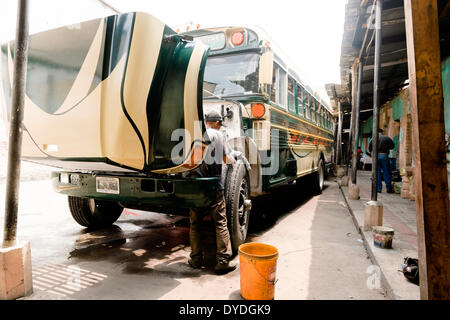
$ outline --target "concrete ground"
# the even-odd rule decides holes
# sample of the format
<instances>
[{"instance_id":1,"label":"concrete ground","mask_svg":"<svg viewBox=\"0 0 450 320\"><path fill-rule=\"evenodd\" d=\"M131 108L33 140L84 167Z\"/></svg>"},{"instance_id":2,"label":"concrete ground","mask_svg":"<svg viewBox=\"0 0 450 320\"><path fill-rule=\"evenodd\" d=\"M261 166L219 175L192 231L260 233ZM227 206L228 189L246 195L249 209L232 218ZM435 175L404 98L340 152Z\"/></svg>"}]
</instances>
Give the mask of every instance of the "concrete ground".
<instances>
[{"instance_id":1,"label":"concrete ground","mask_svg":"<svg viewBox=\"0 0 450 320\"><path fill-rule=\"evenodd\" d=\"M383 184L383 192L378 194L378 200L383 204L383 225L393 228L395 231L392 249L384 249L373 246L373 236L371 231L363 231L365 210L363 205L370 200L371 194L371 172L365 171L358 171L357 184L360 188L360 200L349 200L347 187L341 187L356 225L361 230L364 243L373 262L380 267L382 276L382 283L387 292L388 296L393 299L399 299L416 300L420 298L420 287L408 281L402 274L401 269L405 257L418 258L417 243L416 208L415 202L408 199L402 199L399 194L387 194L384 183Z\"/></svg>"},{"instance_id":2,"label":"concrete ground","mask_svg":"<svg viewBox=\"0 0 450 320\"><path fill-rule=\"evenodd\" d=\"M219 300L240 299L240 269L223 276L217 276L210 270L193 270L187 264L190 249L188 237L189 223L187 218L126 209L115 225L100 231L89 231L78 225L72 219L68 208L67 197L53 192L49 179L21 182L18 234L20 239L30 241L32 250L34 293L25 299L215 299ZM335 181L327 181L323 195L313 197L304 186L303 190L294 185L283 187L269 195L255 201L250 223L249 241L268 243L278 247L280 254L277 264L277 278L275 299L386 299L384 292L375 285L373 267L338 186ZM0 181L0 199L4 199L5 183ZM0 218L3 222L4 200L0 201Z\"/></svg>"}]
</instances>

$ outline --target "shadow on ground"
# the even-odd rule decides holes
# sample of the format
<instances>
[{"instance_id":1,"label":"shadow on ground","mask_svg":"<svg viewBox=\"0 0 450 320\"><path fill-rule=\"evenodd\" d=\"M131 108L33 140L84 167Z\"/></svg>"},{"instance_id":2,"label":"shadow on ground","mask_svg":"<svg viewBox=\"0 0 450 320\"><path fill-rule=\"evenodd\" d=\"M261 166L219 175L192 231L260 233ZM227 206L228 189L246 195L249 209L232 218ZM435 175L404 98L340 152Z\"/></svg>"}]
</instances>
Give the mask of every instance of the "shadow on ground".
<instances>
[{"instance_id":1,"label":"shadow on ground","mask_svg":"<svg viewBox=\"0 0 450 320\"><path fill-rule=\"evenodd\" d=\"M248 233L248 241L251 242L251 240L269 230L285 217L307 202L313 197L315 196L306 179L301 179L298 184L295 183L282 186L275 189L269 194L257 198L253 200ZM328 186L324 185L324 191Z\"/></svg>"}]
</instances>

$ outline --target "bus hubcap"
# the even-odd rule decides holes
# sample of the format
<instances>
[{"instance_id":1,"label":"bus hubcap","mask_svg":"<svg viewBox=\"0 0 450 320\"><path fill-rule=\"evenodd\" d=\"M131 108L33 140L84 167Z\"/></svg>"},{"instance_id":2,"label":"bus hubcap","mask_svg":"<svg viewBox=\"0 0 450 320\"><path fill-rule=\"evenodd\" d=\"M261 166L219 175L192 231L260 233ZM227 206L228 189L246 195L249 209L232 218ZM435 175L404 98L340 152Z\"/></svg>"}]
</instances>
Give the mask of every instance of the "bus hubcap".
<instances>
[{"instance_id":1,"label":"bus hubcap","mask_svg":"<svg viewBox=\"0 0 450 320\"><path fill-rule=\"evenodd\" d=\"M242 183L240 188L239 201L239 223L241 231L242 232L244 232L247 224L248 217L248 213L251 209L251 201L248 197L248 188L245 178Z\"/></svg>"}]
</instances>

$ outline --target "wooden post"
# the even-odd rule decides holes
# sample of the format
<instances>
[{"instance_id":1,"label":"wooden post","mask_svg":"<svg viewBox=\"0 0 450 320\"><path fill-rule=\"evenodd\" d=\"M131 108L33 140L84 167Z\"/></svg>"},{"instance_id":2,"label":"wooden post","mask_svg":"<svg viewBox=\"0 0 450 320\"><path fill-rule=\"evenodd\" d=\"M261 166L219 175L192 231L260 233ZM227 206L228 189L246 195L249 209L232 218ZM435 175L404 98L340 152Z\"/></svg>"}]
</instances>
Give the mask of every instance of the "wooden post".
<instances>
[{"instance_id":1,"label":"wooden post","mask_svg":"<svg viewBox=\"0 0 450 320\"><path fill-rule=\"evenodd\" d=\"M439 22L437 4L437 0L405 0L405 16L410 87L410 98L415 166L416 198L420 282L421 299L449 299L450 295L450 222L445 144L444 135L445 131L439 36Z\"/></svg>"},{"instance_id":2,"label":"wooden post","mask_svg":"<svg viewBox=\"0 0 450 320\"><path fill-rule=\"evenodd\" d=\"M349 155L348 158L351 159L352 163L352 173L351 171L352 183L353 181L353 169L355 164L354 159L353 149L354 143L353 141L355 137L356 112L357 94L357 74L358 60L355 60L355 61L352 67L352 93L351 91L352 102L351 119L350 126L349 143L348 148L349 146L349 152L348 150Z\"/></svg>"},{"instance_id":3,"label":"wooden post","mask_svg":"<svg viewBox=\"0 0 450 320\"><path fill-rule=\"evenodd\" d=\"M352 164L353 162L352 171L352 175L351 177L353 185L357 183L357 172L358 166L357 168L358 160L357 154L358 149L359 131L360 106L361 100L361 91L363 72L363 61L359 59L358 64L358 68L356 98L355 122L354 131L354 136L353 157Z\"/></svg>"}]
</instances>

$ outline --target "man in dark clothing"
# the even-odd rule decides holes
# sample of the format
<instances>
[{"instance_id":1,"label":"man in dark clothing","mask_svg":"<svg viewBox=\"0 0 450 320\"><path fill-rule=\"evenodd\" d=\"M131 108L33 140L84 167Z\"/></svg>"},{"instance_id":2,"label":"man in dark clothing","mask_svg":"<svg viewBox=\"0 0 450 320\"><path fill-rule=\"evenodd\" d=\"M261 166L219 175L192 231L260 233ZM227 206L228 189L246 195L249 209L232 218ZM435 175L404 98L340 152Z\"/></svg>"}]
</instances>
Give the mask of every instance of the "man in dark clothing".
<instances>
[{"instance_id":1,"label":"man in dark clothing","mask_svg":"<svg viewBox=\"0 0 450 320\"><path fill-rule=\"evenodd\" d=\"M232 151L221 132L219 131L222 125L222 118L218 113L213 111L205 115L206 131L211 142L208 147L204 161L200 167L195 170L195 174L205 177L218 177L219 180L216 197L208 208L191 208L190 213L190 237L191 251L189 263L193 268L201 268L203 265L203 261L201 225L204 217L209 214L214 222L216 231L216 260L215 273L220 274L227 273L236 269L236 264L230 261L232 253L229 231L228 230L224 194L224 184L222 180L222 163L234 163L235 159L232 156Z\"/></svg>"},{"instance_id":2,"label":"man in dark clothing","mask_svg":"<svg viewBox=\"0 0 450 320\"><path fill-rule=\"evenodd\" d=\"M380 194L382 191L382 174L383 172L383 177L386 185L387 193L394 193L391 183L391 178L392 174L388 156L390 150L394 149L395 146L393 140L389 137L382 134L383 130L379 128L378 145L378 155L377 186L377 190ZM368 147L369 152L373 151L372 150L372 141L370 141Z\"/></svg>"}]
</instances>

